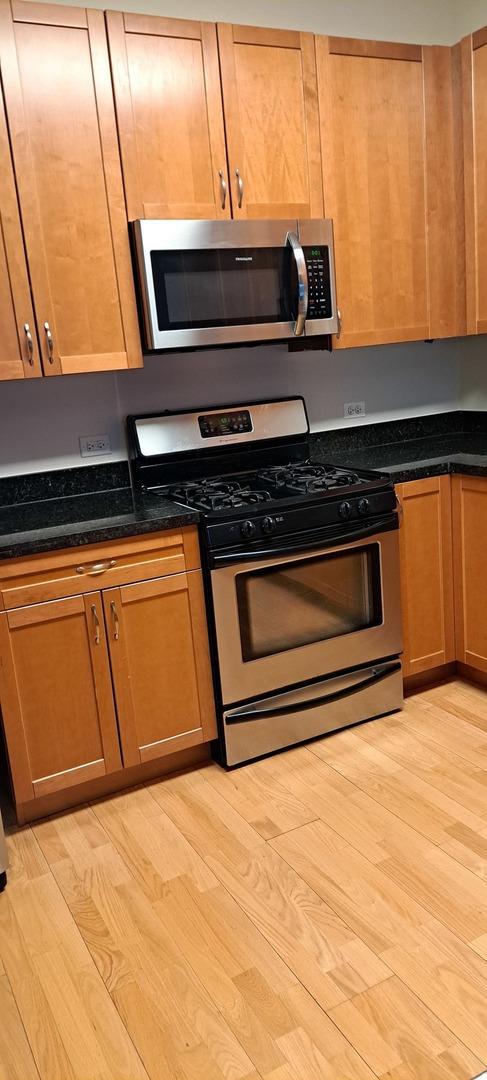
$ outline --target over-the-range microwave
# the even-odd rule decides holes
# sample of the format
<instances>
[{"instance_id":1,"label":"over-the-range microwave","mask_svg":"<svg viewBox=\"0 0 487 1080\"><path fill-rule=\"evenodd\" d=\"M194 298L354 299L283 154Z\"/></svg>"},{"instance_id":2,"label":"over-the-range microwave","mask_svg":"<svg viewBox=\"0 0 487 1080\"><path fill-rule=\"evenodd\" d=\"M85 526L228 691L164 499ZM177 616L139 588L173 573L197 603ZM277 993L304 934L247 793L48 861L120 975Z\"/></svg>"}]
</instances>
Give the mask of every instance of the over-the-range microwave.
<instances>
[{"instance_id":1,"label":"over-the-range microwave","mask_svg":"<svg viewBox=\"0 0 487 1080\"><path fill-rule=\"evenodd\" d=\"M144 343L146 349L190 348L334 334L338 328L336 303L332 222L326 219L304 220L291 219L270 221L138 220L133 223L135 255L139 280Z\"/></svg>"}]
</instances>

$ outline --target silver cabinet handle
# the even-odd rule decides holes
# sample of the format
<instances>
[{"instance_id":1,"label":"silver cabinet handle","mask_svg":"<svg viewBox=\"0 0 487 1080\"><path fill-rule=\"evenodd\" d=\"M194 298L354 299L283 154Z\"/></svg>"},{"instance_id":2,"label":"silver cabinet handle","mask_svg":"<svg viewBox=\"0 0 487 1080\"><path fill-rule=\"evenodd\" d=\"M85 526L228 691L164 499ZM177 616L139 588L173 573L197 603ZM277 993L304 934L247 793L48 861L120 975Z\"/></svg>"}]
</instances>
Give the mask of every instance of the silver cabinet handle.
<instances>
[{"instance_id":1,"label":"silver cabinet handle","mask_svg":"<svg viewBox=\"0 0 487 1080\"><path fill-rule=\"evenodd\" d=\"M27 345L28 361L32 367L34 363L33 353L34 355L34 349L33 340L29 324L26 322L24 325L24 330L26 338Z\"/></svg>"},{"instance_id":2,"label":"silver cabinet handle","mask_svg":"<svg viewBox=\"0 0 487 1080\"><path fill-rule=\"evenodd\" d=\"M296 266L298 282L297 315L293 330L295 336L300 336L304 333L306 320L308 309L308 278L306 262L303 249L296 234L292 232L287 232L286 242L290 245Z\"/></svg>"},{"instance_id":3,"label":"silver cabinet handle","mask_svg":"<svg viewBox=\"0 0 487 1080\"><path fill-rule=\"evenodd\" d=\"M46 321L44 324L44 328L46 336L49 362L52 364L54 360L54 342L51 330L48 322Z\"/></svg>"},{"instance_id":4,"label":"silver cabinet handle","mask_svg":"<svg viewBox=\"0 0 487 1080\"><path fill-rule=\"evenodd\" d=\"M94 563L90 565L79 564L76 568L76 572L79 574L87 574L95 576L100 575L116 565L116 559L111 559L103 562Z\"/></svg>"},{"instance_id":5,"label":"silver cabinet handle","mask_svg":"<svg viewBox=\"0 0 487 1080\"><path fill-rule=\"evenodd\" d=\"M336 336L337 340L340 339L342 330L342 321L340 309L337 309L337 331Z\"/></svg>"},{"instance_id":6,"label":"silver cabinet handle","mask_svg":"<svg viewBox=\"0 0 487 1080\"><path fill-rule=\"evenodd\" d=\"M222 170L219 170L218 174L220 179L221 205L221 209L224 210L226 206L227 188L227 184Z\"/></svg>"},{"instance_id":7,"label":"silver cabinet handle","mask_svg":"<svg viewBox=\"0 0 487 1080\"><path fill-rule=\"evenodd\" d=\"M114 601L110 601L110 608L114 625L114 640L118 641L120 636L119 621L116 605Z\"/></svg>"},{"instance_id":8,"label":"silver cabinet handle","mask_svg":"<svg viewBox=\"0 0 487 1080\"><path fill-rule=\"evenodd\" d=\"M95 645L100 645L100 623L97 612L96 606L93 603L91 606L91 610L93 618L94 628L94 634L95 632L94 641Z\"/></svg>"},{"instance_id":9,"label":"silver cabinet handle","mask_svg":"<svg viewBox=\"0 0 487 1080\"><path fill-rule=\"evenodd\" d=\"M239 171L239 169L235 169L235 174L237 182L238 200L238 208L242 207L243 198L244 194L244 187L243 180Z\"/></svg>"}]
</instances>

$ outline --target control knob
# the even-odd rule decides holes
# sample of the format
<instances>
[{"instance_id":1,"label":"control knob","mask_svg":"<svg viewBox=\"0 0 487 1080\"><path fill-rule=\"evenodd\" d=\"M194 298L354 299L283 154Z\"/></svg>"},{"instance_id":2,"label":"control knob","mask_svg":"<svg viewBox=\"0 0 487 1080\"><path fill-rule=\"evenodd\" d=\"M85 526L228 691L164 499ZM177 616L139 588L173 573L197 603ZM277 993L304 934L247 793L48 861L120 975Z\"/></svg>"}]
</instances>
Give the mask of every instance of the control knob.
<instances>
[{"instance_id":1,"label":"control knob","mask_svg":"<svg viewBox=\"0 0 487 1080\"><path fill-rule=\"evenodd\" d=\"M275 529L275 520L271 516L267 516L262 520L261 526L262 532L266 535L273 533Z\"/></svg>"},{"instance_id":2,"label":"control knob","mask_svg":"<svg viewBox=\"0 0 487 1080\"><path fill-rule=\"evenodd\" d=\"M363 496L358 502L357 506L359 514L364 515L369 511L370 507L369 500Z\"/></svg>"},{"instance_id":3,"label":"control knob","mask_svg":"<svg viewBox=\"0 0 487 1080\"><path fill-rule=\"evenodd\" d=\"M240 529L241 535L245 538L249 538L253 537L256 532L256 526L254 522L250 520L246 520L242 522Z\"/></svg>"},{"instance_id":4,"label":"control knob","mask_svg":"<svg viewBox=\"0 0 487 1080\"><path fill-rule=\"evenodd\" d=\"M348 520L352 513L352 507L348 501L344 501L339 505L338 512L339 516L344 520Z\"/></svg>"}]
</instances>

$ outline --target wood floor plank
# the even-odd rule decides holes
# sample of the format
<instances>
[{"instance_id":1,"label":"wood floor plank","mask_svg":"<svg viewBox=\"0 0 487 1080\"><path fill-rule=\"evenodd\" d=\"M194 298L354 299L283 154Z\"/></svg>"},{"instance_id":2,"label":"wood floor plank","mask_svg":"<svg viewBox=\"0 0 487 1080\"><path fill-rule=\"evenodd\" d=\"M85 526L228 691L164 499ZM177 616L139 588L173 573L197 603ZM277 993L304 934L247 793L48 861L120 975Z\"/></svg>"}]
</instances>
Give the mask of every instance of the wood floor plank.
<instances>
[{"instance_id":1,"label":"wood floor plank","mask_svg":"<svg viewBox=\"0 0 487 1080\"><path fill-rule=\"evenodd\" d=\"M254 763L251 769L243 769L226 772L217 765L208 766L204 772L204 779L230 803L263 838L268 839L314 820L317 816L311 808L297 798L280 782L264 760Z\"/></svg>"},{"instance_id":2,"label":"wood floor plank","mask_svg":"<svg viewBox=\"0 0 487 1080\"><path fill-rule=\"evenodd\" d=\"M7 976L3 974L0 978L0 1080L39 1080L39 1074L36 1067L16 1003Z\"/></svg>"},{"instance_id":3,"label":"wood floor plank","mask_svg":"<svg viewBox=\"0 0 487 1080\"><path fill-rule=\"evenodd\" d=\"M171 790L161 785L156 796L183 833L195 843L216 876L255 924L269 943L316 999L326 1008L387 977L390 973L364 942L360 940L268 845L258 846L251 851L225 844L219 850L210 843L218 828L217 815L213 815L207 791L191 789L191 801L185 797L187 788L184 777L175 780Z\"/></svg>"},{"instance_id":4,"label":"wood floor plank","mask_svg":"<svg viewBox=\"0 0 487 1080\"><path fill-rule=\"evenodd\" d=\"M444 1054L457 1049L457 1041L452 1034L395 976L387 981L362 993L352 1000L336 1007L330 1014L342 1032L356 1048L379 1077L389 1077L405 1066L415 1075L434 1075L435 1062ZM456 1080L471 1080L471 1060L457 1072ZM424 1066L430 1070L427 1074Z\"/></svg>"}]
</instances>

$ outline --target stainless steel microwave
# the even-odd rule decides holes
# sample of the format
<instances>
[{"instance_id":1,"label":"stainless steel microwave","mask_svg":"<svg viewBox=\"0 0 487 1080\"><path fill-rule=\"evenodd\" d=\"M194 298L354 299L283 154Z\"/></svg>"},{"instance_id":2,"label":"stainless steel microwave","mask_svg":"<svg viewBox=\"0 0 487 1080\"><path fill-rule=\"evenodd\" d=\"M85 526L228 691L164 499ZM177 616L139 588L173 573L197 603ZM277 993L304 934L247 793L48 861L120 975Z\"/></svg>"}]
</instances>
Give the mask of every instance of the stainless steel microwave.
<instances>
[{"instance_id":1,"label":"stainless steel microwave","mask_svg":"<svg viewBox=\"0 0 487 1080\"><path fill-rule=\"evenodd\" d=\"M270 221L138 220L133 224L143 323L144 347L151 350L208 346L285 339L301 336L334 334L338 329L336 304L332 222L326 219L306 220L291 219Z\"/></svg>"}]
</instances>

